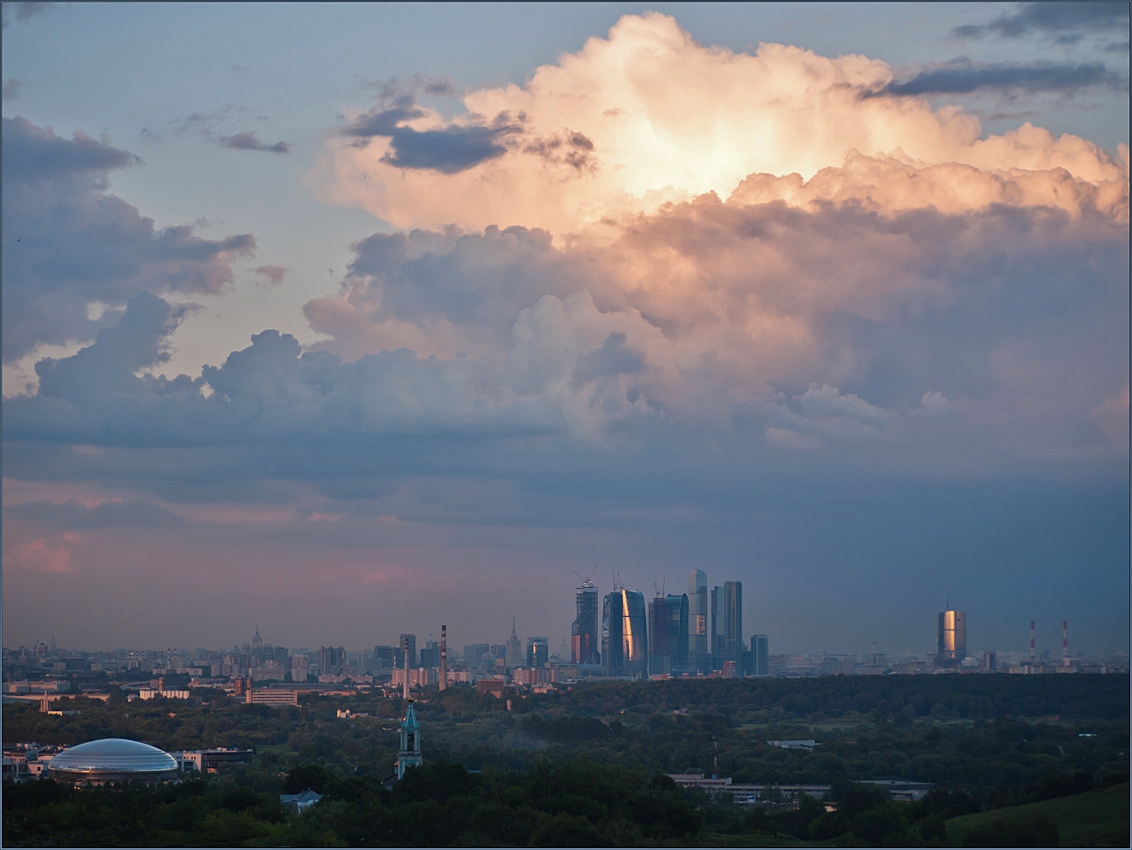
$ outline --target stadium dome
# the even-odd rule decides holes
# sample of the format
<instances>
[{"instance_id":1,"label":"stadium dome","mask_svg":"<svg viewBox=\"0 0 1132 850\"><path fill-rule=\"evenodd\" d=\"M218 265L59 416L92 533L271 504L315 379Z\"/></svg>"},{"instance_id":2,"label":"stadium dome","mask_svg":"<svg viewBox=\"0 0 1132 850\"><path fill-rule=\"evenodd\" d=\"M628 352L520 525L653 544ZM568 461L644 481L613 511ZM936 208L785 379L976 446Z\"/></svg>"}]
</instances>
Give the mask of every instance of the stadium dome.
<instances>
[{"instance_id":1,"label":"stadium dome","mask_svg":"<svg viewBox=\"0 0 1132 850\"><path fill-rule=\"evenodd\" d=\"M72 747L56 755L47 766L55 779L85 784L98 784L128 780L154 782L165 781L179 777L179 769L176 760L168 753L150 745L127 739L112 738L96 740Z\"/></svg>"}]
</instances>

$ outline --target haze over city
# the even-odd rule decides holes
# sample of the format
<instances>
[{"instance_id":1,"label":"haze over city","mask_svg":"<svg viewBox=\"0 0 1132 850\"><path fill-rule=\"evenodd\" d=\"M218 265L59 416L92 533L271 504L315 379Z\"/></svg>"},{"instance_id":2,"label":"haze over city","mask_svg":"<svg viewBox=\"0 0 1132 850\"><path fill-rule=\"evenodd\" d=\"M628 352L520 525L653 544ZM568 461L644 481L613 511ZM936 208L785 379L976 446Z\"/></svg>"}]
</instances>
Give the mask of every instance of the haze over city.
<instances>
[{"instance_id":1,"label":"haze over city","mask_svg":"<svg viewBox=\"0 0 1132 850\"><path fill-rule=\"evenodd\" d=\"M1040 649L1057 651L1068 619L1075 650L1096 655L1129 648L1128 6L1122 3L1030 4L471 5L38 3L3 5L3 643L76 647L225 647L246 643L257 625L274 645L370 647L447 628L451 644L501 643L511 631L568 640L579 573L599 586L684 592L690 570L705 570L709 586L742 581L745 634L769 634L774 652L934 651L938 611L966 611L969 647L1024 652L1035 620Z\"/></svg>"}]
</instances>

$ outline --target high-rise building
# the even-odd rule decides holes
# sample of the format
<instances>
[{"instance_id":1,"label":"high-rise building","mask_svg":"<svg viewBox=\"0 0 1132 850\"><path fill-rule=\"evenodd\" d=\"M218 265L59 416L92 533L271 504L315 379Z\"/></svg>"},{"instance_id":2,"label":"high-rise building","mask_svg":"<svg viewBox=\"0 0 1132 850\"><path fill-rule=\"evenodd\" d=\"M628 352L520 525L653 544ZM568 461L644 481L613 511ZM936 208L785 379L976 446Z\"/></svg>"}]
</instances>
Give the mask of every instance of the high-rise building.
<instances>
[{"instance_id":1,"label":"high-rise building","mask_svg":"<svg viewBox=\"0 0 1132 850\"><path fill-rule=\"evenodd\" d=\"M634 677L648 675L648 650L645 602L642 592L621 589L609 594L605 597L603 609L603 636L602 657L607 674Z\"/></svg>"},{"instance_id":2,"label":"high-rise building","mask_svg":"<svg viewBox=\"0 0 1132 850\"><path fill-rule=\"evenodd\" d=\"M399 637L398 645L400 650L404 651L407 645L408 661L409 668L414 668L418 666L415 634L406 634L402 633ZM404 667L404 656L398 658L398 667Z\"/></svg>"},{"instance_id":3,"label":"high-rise building","mask_svg":"<svg viewBox=\"0 0 1132 850\"><path fill-rule=\"evenodd\" d=\"M470 669L477 669L483 666L483 657L489 653L489 644L484 644L470 644L464 646L462 658L464 664Z\"/></svg>"},{"instance_id":4,"label":"high-rise building","mask_svg":"<svg viewBox=\"0 0 1132 850\"><path fill-rule=\"evenodd\" d=\"M545 668L548 658L548 638L544 636L530 636L527 640L527 666L531 668Z\"/></svg>"},{"instance_id":5,"label":"high-rise building","mask_svg":"<svg viewBox=\"0 0 1132 850\"><path fill-rule=\"evenodd\" d=\"M723 594L723 658L730 661L741 662L745 646L742 634L742 583L737 581L728 581L724 583Z\"/></svg>"},{"instance_id":6,"label":"high-rise building","mask_svg":"<svg viewBox=\"0 0 1132 850\"><path fill-rule=\"evenodd\" d=\"M672 659L671 666L673 671L685 671L690 667L688 626L689 616L689 599L687 594L674 595L670 593L666 598L668 614L668 647Z\"/></svg>"},{"instance_id":7,"label":"high-rise building","mask_svg":"<svg viewBox=\"0 0 1132 850\"><path fill-rule=\"evenodd\" d=\"M945 666L960 664L966 656L966 613L948 609L938 614L937 662Z\"/></svg>"},{"instance_id":8,"label":"high-rise building","mask_svg":"<svg viewBox=\"0 0 1132 850\"><path fill-rule=\"evenodd\" d=\"M345 651L343 647L328 647L324 646L319 648L318 661L318 669L320 675L337 675L341 674L342 668L345 664Z\"/></svg>"},{"instance_id":9,"label":"high-rise building","mask_svg":"<svg viewBox=\"0 0 1132 850\"><path fill-rule=\"evenodd\" d=\"M751 637L751 669L748 671L749 675L760 676L764 676L769 675L769 650L768 637L765 635L760 635L756 634Z\"/></svg>"},{"instance_id":10,"label":"high-rise building","mask_svg":"<svg viewBox=\"0 0 1132 850\"><path fill-rule=\"evenodd\" d=\"M649 674L662 674L671 672L671 660L668 650L668 607L664 597L658 594L648 605Z\"/></svg>"},{"instance_id":11,"label":"high-rise building","mask_svg":"<svg viewBox=\"0 0 1132 850\"><path fill-rule=\"evenodd\" d=\"M374 664L372 665L377 669L392 669L397 667L398 654L397 647L382 645L375 645L373 653Z\"/></svg>"},{"instance_id":12,"label":"high-rise building","mask_svg":"<svg viewBox=\"0 0 1132 850\"><path fill-rule=\"evenodd\" d=\"M571 628L571 659L574 664L599 664L601 659L599 639L599 617L598 590L591 580L586 579L576 591L576 617Z\"/></svg>"},{"instance_id":13,"label":"high-rise building","mask_svg":"<svg viewBox=\"0 0 1132 850\"><path fill-rule=\"evenodd\" d=\"M688 593L689 605L689 645L690 663L700 669L703 657L709 655L708 630L708 594L706 572L697 569L690 572Z\"/></svg>"},{"instance_id":14,"label":"high-rise building","mask_svg":"<svg viewBox=\"0 0 1132 850\"><path fill-rule=\"evenodd\" d=\"M521 641L517 635L514 617L512 632L506 643L505 663L508 668L518 668L523 666L523 657Z\"/></svg>"},{"instance_id":15,"label":"high-rise building","mask_svg":"<svg viewBox=\"0 0 1132 850\"><path fill-rule=\"evenodd\" d=\"M673 673L686 671L689 663L688 638L689 603L687 594L676 595L670 594L665 597L657 596L649 606L649 673Z\"/></svg>"},{"instance_id":16,"label":"high-rise building","mask_svg":"<svg viewBox=\"0 0 1132 850\"><path fill-rule=\"evenodd\" d=\"M723 587L717 586L711 589L710 600L710 609L711 613L709 653L711 660L709 669L720 669L724 656Z\"/></svg>"}]
</instances>

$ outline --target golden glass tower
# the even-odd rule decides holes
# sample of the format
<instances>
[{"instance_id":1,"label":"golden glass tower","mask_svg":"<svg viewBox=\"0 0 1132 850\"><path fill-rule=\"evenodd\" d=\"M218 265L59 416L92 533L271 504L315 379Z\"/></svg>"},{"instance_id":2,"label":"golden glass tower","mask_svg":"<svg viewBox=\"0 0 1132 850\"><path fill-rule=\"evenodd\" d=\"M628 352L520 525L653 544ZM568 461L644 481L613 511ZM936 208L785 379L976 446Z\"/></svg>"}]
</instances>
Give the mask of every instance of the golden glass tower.
<instances>
[{"instance_id":1,"label":"golden glass tower","mask_svg":"<svg viewBox=\"0 0 1132 850\"><path fill-rule=\"evenodd\" d=\"M960 664L966 656L966 613L953 610L948 610L938 614L938 627L937 658L939 662L946 664Z\"/></svg>"}]
</instances>

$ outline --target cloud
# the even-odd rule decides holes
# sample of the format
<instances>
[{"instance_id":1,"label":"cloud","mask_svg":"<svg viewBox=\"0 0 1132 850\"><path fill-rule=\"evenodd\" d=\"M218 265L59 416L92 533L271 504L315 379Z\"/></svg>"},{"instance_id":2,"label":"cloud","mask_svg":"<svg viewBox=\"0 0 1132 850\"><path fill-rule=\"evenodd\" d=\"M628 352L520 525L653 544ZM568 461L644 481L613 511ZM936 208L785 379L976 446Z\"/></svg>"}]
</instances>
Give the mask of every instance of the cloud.
<instances>
[{"instance_id":1,"label":"cloud","mask_svg":"<svg viewBox=\"0 0 1132 850\"><path fill-rule=\"evenodd\" d=\"M1041 62L1027 65L1002 63L974 63L964 57L919 72L905 80L891 83L883 90L890 95L911 95L968 93L983 89L1036 92L1041 91L1073 92L1092 87L1119 89L1127 87L1127 80L1100 63L1067 63Z\"/></svg>"},{"instance_id":2,"label":"cloud","mask_svg":"<svg viewBox=\"0 0 1132 850\"><path fill-rule=\"evenodd\" d=\"M1110 73L1097 65L978 65L929 69L913 80L896 81L889 65L860 56L823 57L796 47L762 43L754 55L701 46L669 16L651 13L621 18L605 38L590 38L580 50L539 68L525 85L469 90L462 95L466 115L448 118L409 99L355 115L347 131L327 137L327 151L310 178L315 193L326 202L363 208L399 229L453 225L477 232L491 225L542 228L560 238L712 192L725 198L751 173L808 180L825 169L840 169L849 156L899 160L919 168L964 166L983 172L1041 170L1092 183L1127 184L1127 163L1072 135L1057 137L1028 125L1010 133L984 137L978 120L954 106L933 109L928 99L893 93L987 86L1071 88L1116 83ZM482 116L499 116L506 133L486 122Z\"/></svg>"},{"instance_id":3,"label":"cloud","mask_svg":"<svg viewBox=\"0 0 1132 850\"><path fill-rule=\"evenodd\" d=\"M502 155L507 151L505 142L508 137L521 132L521 126L511 121L507 113L501 113L491 124L475 123L451 124L432 129L419 130L402 123L427 116L425 111L413 105L401 105L388 109L376 109L358 117L341 134L360 140L363 147L368 139L382 137L389 139L389 148L379 161L398 168L434 170L444 174L455 174Z\"/></svg>"},{"instance_id":4,"label":"cloud","mask_svg":"<svg viewBox=\"0 0 1132 850\"><path fill-rule=\"evenodd\" d=\"M267 143L259 141L254 131L245 131L229 136L220 137L219 142L220 146L240 150L251 150L285 154L290 152L290 145L286 142Z\"/></svg>"},{"instance_id":5,"label":"cloud","mask_svg":"<svg viewBox=\"0 0 1132 850\"><path fill-rule=\"evenodd\" d=\"M25 502L7 507L11 514L22 519L59 528L75 528L80 529L118 527L160 527L178 524L184 521L183 517L150 500L108 501L92 506L83 505L71 500L61 504L48 501Z\"/></svg>"},{"instance_id":6,"label":"cloud","mask_svg":"<svg viewBox=\"0 0 1132 850\"><path fill-rule=\"evenodd\" d=\"M5 100L13 100L18 98L18 91L20 86L20 82L16 77L11 77L3 84L2 91L2 98Z\"/></svg>"},{"instance_id":7,"label":"cloud","mask_svg":"<svg viewBox=\"0 0 1132 850\"><path fill-rule=\"evenodd\" d=\"M101 329L94 343L68 358L42 360L35 367L40 380L38 394L6 401L5 439L61 442L103 446L262 445L274 442L311 445L332 437L349 442L369 440L383 435L416 438L448 434L480 439L551 432L561 429L561 415L545 400L520 398L494 381L482 363L469 359L421 359L408 350L386 351L348 363L327 352L302 353L294 337L271 330L253 336L251 347L230 354L219 367L206 366L199 378L138 376L138 370L167 360L166 345L183 314L158 297L143 292L132 297L117 326ZM89 454L86 462L101 463L109 459Z\"/></svg>"},{"instance_id":8,"label":"cloud","mask_svg":"<svg viewBox=\"0 0 1132 850\"><path fill-rule=\"evenodd\" d=\"M19 117L3 119L3 277L4 281L3 352L5 363L20 358L41 343L62 344L89 340L133 294L143 291L217 294L233 283L231 260L254 252L255 240L250 234L233 235L214 240L197 237L190 226L158 228L127 202L108 193L109 175L116 169L138 165L140 160L129 152L78 133L69 140ZM100 319L91 319L87 307L95 302L110 307Z\"/></svg>"},{"instance_id":9,"label":"cloud","mask_svg":"<svg viewBox=\"0 0 1132 850\"><path fill-rule=\"evenodd\" d=\"M5 560L5 568L42 573L71 573L75 570L70 550L60 544L54 545L45 538L37 538L27 543L14 545L9 551L9 555ZM64 537L73 537L73 535L64 535Z\"/></svg>"},{"instance_id":10,"label":"cloud","mask_svg":"<svg viewBox=\"0 0 1132 850\"><path fill-rule=\"evenodd\" d=\"M263 278L265 285L272 286L277 286L281 284L289 270L288 267L280 265L265 265L254 268L254 272Z\"/></svg>"},{"instance_id":11,"label":"cloud","mask_svg":"<svg viewBox=\"0 0 1132 850\"><path fill-rule=\"evenodd\" d=\"M1123 389L1089 412L1094 422L1100 427L1116 447L1127 450L1129 443L1129 387L1125 385Z\"/></svg>"},{"instance_id":12,"label":"cloud","mask_svg":"<svg viewBox=\"0 0 1132 850\"><path fill-rule=\"evenodd\" d=\"M1110 32L1115 29L1127 29L1129 20L1128 6L1122 3L1094 2L1032 2L1019 4L1018 11L998 16L988 24L962 25L952 30L952 35L959 38L978 37L989 35L1010 38L1018 38L1041 34L1072 34L1076 32Z\"/></svg>"},{"instance_id":13,"label":"cloud","mask_svg":"<svg viewBox=\"0 0 1132 850\"><path fill-rule=\"evenodd\" d=\"M0 8L0 15L2 15L2 26L5 30L10 25L9 12L13 11L15 22L25 22L59 7L60 4L52 2L4 2Z\"/></svg>"},{"instance_id":14,"label":"cloud","mask_svg":"<svg viewBox=\"0 0 1132 850\"><path fill-rule=\"evenodd\" d=\"M414 103L417 96L422 93L434 97L451 97L456 95L456 89L451 79L447 77L431 77L417 73L407 77L393 77L380 81L361 80L361 87L377 91L376 98L385 105Z\"/></svg>"},{"instance_id":15,"label":"cloud","mask_svg":"<svg viewBox=\"0 0 1132 850\"><path fill-rule=\"evenodd\" d=\"M600 347L582 353L577 356L573 376L575 380L586 381L601 377L625 374L638 374L644 370L645 357L642 350L626 346L626 332L613 332L608 335Z\"/></svg>"}]
</instances>

